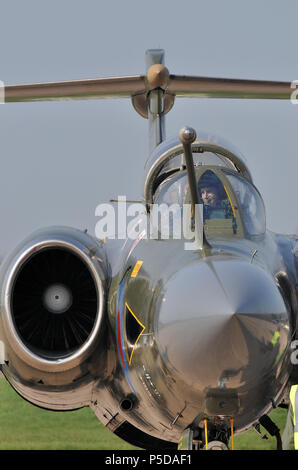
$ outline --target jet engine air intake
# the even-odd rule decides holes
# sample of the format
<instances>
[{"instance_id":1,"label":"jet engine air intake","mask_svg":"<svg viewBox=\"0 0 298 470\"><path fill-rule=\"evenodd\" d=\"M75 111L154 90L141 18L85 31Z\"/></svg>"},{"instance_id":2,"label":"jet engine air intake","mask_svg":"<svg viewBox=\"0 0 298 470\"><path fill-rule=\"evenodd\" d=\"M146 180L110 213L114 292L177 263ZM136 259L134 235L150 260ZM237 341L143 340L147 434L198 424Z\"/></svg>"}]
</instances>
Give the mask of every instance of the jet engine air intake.
<instances>
[{"instance_id":1,"label":"jet engine air intake","mask_svg":"<svg viewBox=\"0 0 298 470\"><path fill-rule=\"evenodd\" d=\"M10 345L22 361L37 369L52 372L65 370L75 367L90 355L101 331L104 303L105 263L101 254L98 243L86 234L72 229L65 231L61 229L36 234L17 254L10 263L9 275L3 283L2 318L5 334Z\"/></svg>"},{"instance_id":2,"label":"jet engine air intake","mask_svg":"<svg viewBox=\"0 0 298 470\"><path fill-rule=\"evenodd\" d=\"M11 313L17 332L23 342L29 349L42 357L54 359L71 354L83 345L90 335L96 321L97 309L98 302L96 284L85 262L81 259L68 248L58 248L48 247L31 256L21 267L16 276L12 290Z\"/></svg>"}]
</instances>

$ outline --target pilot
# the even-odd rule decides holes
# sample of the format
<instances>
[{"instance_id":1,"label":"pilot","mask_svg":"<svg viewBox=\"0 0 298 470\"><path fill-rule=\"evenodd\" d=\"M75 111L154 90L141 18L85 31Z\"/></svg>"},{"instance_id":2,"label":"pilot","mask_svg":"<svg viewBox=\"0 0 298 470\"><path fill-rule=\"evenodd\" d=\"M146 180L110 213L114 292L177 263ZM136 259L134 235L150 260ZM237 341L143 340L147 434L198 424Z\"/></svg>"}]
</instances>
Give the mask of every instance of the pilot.
<instances>
[{"instance_id":1,"label":"pilot","mask_svg":"<svg viewBox=\"0 0 298 470\"><path fill-rule=\"evenodd\" d=\"M233 218L232 210L225 191L222 184L218 178L211 170L207 170L200 179L199 184L199 193L204 206L204 219L219 218L221 219L226 218Z\"/></svg>"},{"instance_id":2,"label":"pilot","mask_svg":"<svg viewBox=\"0 0 298 470\"><path fill-rule=\"evenodd\" d=\"M290 390L289 399L289 405L286 423L282 436L282 450L298 450L298 440L297 419L298 397L297 389L298 391L298 384L291 386Z\"/></svg>"}]
</instances>

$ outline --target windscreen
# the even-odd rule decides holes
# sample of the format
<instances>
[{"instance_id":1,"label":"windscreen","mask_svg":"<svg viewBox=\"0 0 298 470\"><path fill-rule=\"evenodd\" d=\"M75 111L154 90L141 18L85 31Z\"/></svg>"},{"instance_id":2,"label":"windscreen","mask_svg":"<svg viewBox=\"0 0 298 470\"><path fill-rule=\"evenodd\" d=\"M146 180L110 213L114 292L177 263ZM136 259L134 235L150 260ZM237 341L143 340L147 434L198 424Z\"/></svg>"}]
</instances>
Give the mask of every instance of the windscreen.
<instances>
[{"instance_id":1,"label":"windscreen","mask_svg":"<svg viewBox=\"0 0 298 470\"><path fill-rule=\"evenodd\" d=\"M232 186L240 205L243 222L246 229L249 235L260 235L264 233L266 228L266 220L264 203L261 196L255 187L240 176L225 172Z\"/></svg>"},{"instance_id":2,"label":"windscreen","mask_svg":"<svg viewBox=\"0 0 298 470\"><path fill-rule=\"evenodd\" d=\"M265 231L266 225L264 204L260 195L256 188L242 177L223 168L217 167L209 168L203 167L196 170L200 203L203 205L203 221L206 234L212 236L221 236L219 237L231 236L244 237L246 232L247 236L262 235ZM186 170L175 172L159 185L155 193L154 202L157 205L167 205L170 209L170 227L173 228L175 224L182 224L185 204L191 204L191 198Z\"/></svg>"}]
</instances>

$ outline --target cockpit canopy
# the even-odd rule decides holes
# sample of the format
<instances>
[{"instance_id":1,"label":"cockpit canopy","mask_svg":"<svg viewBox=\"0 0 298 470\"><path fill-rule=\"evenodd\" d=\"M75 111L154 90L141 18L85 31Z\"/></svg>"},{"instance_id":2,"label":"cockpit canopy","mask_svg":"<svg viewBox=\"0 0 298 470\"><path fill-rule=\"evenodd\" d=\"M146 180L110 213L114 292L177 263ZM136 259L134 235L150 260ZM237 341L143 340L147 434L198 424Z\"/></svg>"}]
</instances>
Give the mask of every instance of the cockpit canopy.
<instances>
[{"instance_id":1,"label":"cockpit canopy","mask_svg":"<svg viewBox=\"0 0 298 470\"><path fill-rule=\"evenodd\" d=\"M266 226L265 221L265 210L262 198L256 188L243 177L228 170L217 167L208 167L197 169L196 174L198 185L200 201L203 205L203 218L206 235L215 236L232 236L240 238L264 234ZM182 210L184 204L191 204L190 192L186 170L179 172L175 172L160 184L155 193L154 198L154 204L166 204L173 207L176 204L180 206Z\"/></svg>"},{"instance_id":2,"label":"cockpit canopy","mask_svg":"<svg viewBox=\"0 0 298 470\"><path fill-rule=\"evenodd\" d=\"M205 141L196 141L192 146L196 177L200 202L203 206L203 213L204 229L207 236L223 237L230 236L239 238L255 236L264 234L266 227L264 203L258 191L253 184L251 176L242 158L221 145ZM145 183L145 199L149 212L151 204L166 204L175 208L177 216L177 205L182 213L184 204L191 204L191 198L182 146L178 144L171 147L169 140L159 146L154 153L157 157L154 162L152 157L150 166Z\"/></svg>"}]
</instances>

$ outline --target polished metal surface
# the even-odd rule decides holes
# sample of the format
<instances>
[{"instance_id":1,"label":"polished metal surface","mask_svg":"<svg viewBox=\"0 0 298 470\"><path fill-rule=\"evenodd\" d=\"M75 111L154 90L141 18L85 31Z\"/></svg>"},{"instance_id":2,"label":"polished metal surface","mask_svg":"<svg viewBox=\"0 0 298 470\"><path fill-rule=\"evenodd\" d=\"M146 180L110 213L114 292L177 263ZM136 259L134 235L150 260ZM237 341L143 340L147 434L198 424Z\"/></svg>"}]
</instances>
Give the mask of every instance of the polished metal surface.
<instances>
[{"instance_id":1,"label":"polished metal surface","mask_svg":"<svg viewBox=\"0 0 298 470\"><path fill-rule=\"evenodd\" d=\"M48 229L40 230L33 234L6 259L2 268L1 321L2 330L9 343L8 355L10 347L12 353L16 355L29 366L40 370L52 373L72 369L81 364L92 352L100 338L100 332L103 321L103 317L105 310L105 271L106 267L104 261L100 259L100 246L86 234L72 229L54 227ZM98 308L94 325L86 341L79 347L65 355L54 357L47 359L44 355L34 351L29 345L24 343L16 327L11 300L15 286L15 279L22 267L35 257L53 247L62 250L66 249L84 262L94 280L96 287L98 299ZM69 289L54 282L44 290L43 301L55 315L61 315L72 303L72 297Z\"/></svg>"},{"instance_id":2,"label":"polished metal surface","mask_svg":"<svg viewBox=\"0 0 298 470\"><path fill-rule=\"evenodd\" d=\"M261 229L257 234L238 229L237 236L221 228L208 237L208 251L184 250L184 239L147 239L143 231L136 240L96 240L84 232L67 227L52 227L35 232L12 251L0 266L0 342L2 371L13 388L28 401L47 409L68 410L89 406L104 425L118 436L135 446L151 450L176 449L180 441L182 448L191 448L193 438L202 447L213 449L227 447L230 425L236 434L251 428L265 414L281 403L295 374L291 360L292 340L296 338L298 285L297 238L266 232L262 212ZM174 183L184 169L183 148L200 168L195 169L196 176L209 167L219 176L222 168L231 176L245 178L245 185L252 186L252 177L242 156L215 136L204 136L187 128L179 138L165 140L165 115L173 105L175 97L291 99L291 83L169 75L164 65L164 50L147 50L145 76L121 77L4 87L6 102L130 97L136 110L149 120L150 155L145 165L144 198L148 211L148 222L156 188L170 174ZM235 191L230 195L238 204L236 221L241 228L245 212ZM84 307L92 301L92 311L78 334L77 323L86 319ZM208 437L208 425L216 430L225 429L225 439L217 440L218 433ZM69 282L56 273L70 273L70 278L76 277L77 283ZM71 310L80 296L78 312L72 317ZM40 311L48 318L39 330ZM65 324L73 322L67 335ZM38 283L38 303L35 289ZM207 431L204 440L203 425Z\"/></svg>"},{"instance_id":3,"label":"polished metal surface","mask_svg":"<svg viewBox=\"0 0 298 470\"><path fill-rule=\"evenodd\" d=\"M147 98L147 108L149 124L149 154L163 141L165 140L165 114L164 95L164 91L168 83L169 77L169 73L164 64L164 54L162 50L148 50L146 54L146 63L147 67L146 76L146 82L148 91Z\"/></svg>"},{"instance_id":4,"label":"polished metal surface","mask_svg":"<svg viewBox=\"0 0 298 470\"><path fill-rule=\"evenodd\" d=\"M130 97L146 90L145 81L145 76L141 75L136 76L116 77L78 80L31 84L7 85L4 88L5 102L40 101L71 99L89 99ZM194 77L170 75L167 90L170 94L180 97L221 98L256 99L286 99L290 100L293 90L291 87L291 82L282 82L202 77Z\"/></svg>"},{"instance_id":5,"label":"polished metal surface","mask_svg":"<svg viewBox=\"0 0 298 470\"><path fill-rule=\"evenodd\" d=\"M158 89L150 91L148 98L148 108L149 130L149 153L153 152L158 145L165 140L165 126L164 103L164 95L163 91Z\"/></svg>"},{"instance_id":6,"label":"polished metal surface","mask_svg":"<svg viewBox=\"0 0 298 470\"><path fill-rule=\"evenodd\" d=\"M184 145L191 144L196 140L197 134L196 136L196 132L193 128L186 126L180 130L179 133L179 138L181 142Z\"/></svg>"},{"instance_id":7,"label":"polished metal surface","mask_svg":"<svg viewBox=\"0 0 298 470\"><path fill-rule=\"evenodd\" d=\"M253 80L191 76L170 75L164 64L164 49L148 49L146 53L146 61L147 73L144 75L63 81L44 83L8 85L4 86L4 94L5 102L46 101L50 100L91 99L131 97L136 110L143 116L147 118L146 103L146 95L149 90L160 89L168 93L166 112L172 107L175 97L224 98L259 99L290 99L292 93L291 82Z\"/></svg>"},{"instance_id":8,"label":"polished metal surface","mask_svg":"<svg viewBox=\"0 0 298 470\"><path fill-rule=\"evenodd\" d=\"M220 98L262 99L290 99L292 91L291 82L287 82L252 80L204 77L186 76L170 75L170 83L167 89L178 97Z\"/></svg>"},{"instance_id":9,"label":"polished metal surface","mask_svg":"<svg viewBox=\"0 0 298 470\"><path fill-rule=\"evenodd\" d=\"M223 442L219 441L212 441L207 443L209 444L206 446L204 446L203 450L229 450L228 448Z\"/></svg>"},{"instance_id":10,"label":"polished metal surface","mask_svg":"<svg viewBox=\"0 0 298 470\"><path fill-rule=\"evenodd\" d=\"M164 64L165 56L165 51L162 49L149 49L145 51L145 57L146 69L148 70L152 65L159 64Z\"/></svg>"},{"instance_id":11,"label":"polished metal surface","mask_svg":"<svg viewBox=\"0 0 298 470\"><path fill-rule=\"evenodd\" d=\"M182 269L167 282L163 290L161 305L155 332L160 352L165 359L175 379L180 380L187 385L184 393L186 401L191 393L205 394L209 388L218 389L220 397L220 389L229 389L242 394L242 400L252 387L262 389L267 381L268 391L271 387L271 378L277 374L278 364L277 358L289 348L290 340L289 322L287 309L273 279L265 272L256 266L234 259L213 259L209 257L208 261L194 262ZM272 348L272 341L276 331L280 340L277 346ZM225 414L223 405L221 414Z\"/></svg>"},{"instance_id":12,"label":"polished metal surface","mask_svg":"<svg viewBox=\"0 0 298 470\"><path fill-rule=\"evenodd\" d=\"M193 228L195 243L193 249L203 250L204 246L208 246L204 230L202 213L200 211L200 201L197 182L193 158L192 151L192 144L196 139L196 133L194 129L186 126L179 131L179 138L183 146L184 152L184 156L191 197L191 227Z\"/></svg>"},{"instance_id":13,"label":"polished metal surface","mask_svg":"<svg viewBox=\"0 0 298 470\"><path fill-rule=\"evenodd\" d=\"M153 198L157 177L164 171L175 168L179 170L183 164L183 145L178 138L173 138L164 141L156 148L146 162L144 172L144 200L148 208L153 204ZM223 157L227 162L227 167L229 168L228 162L237 173L239 173L250 182L252 182L252 178L249 170L242 157L239 155L231 151L226 147L215 142L212 142L201 139L199 134L198 137L192 144L192 150L193 154L197 153L210 152ZM172 160L175 161L174 166L170 166ZM176 157L181 156L181 158L178 162Z\"/></svg>"},{"instance_id":14,"label":"polished metal surface","mask_svg":"<svg viewBox=\"0 0 298 470\"><path fill-rule=\"evenodd\" d=\"M194 165L192 153L192 149L191 144L195 141L196 137L196 133L194 129L187 127L183 127L179 133L179 137L182 143L184 151L184 155L187 172L191 196L192 206L192 213L195 214L195 208L200 202L197 184Z\"/></svg>"},{"instance_id":15,"label":"polished metal surface","mask_svg":"<svg viewBox=\"0 0 298 470\"><path fill-rule=\"evenodd\" d=\"M130 76L126 77L116 77L67 81L31 84L7 85L4 90L6 103L13 102L42 101L60 100L81 99L121 98L129 98L135 93L144 92L146 88L144 80L144 76Z\"/></svg>"},{"instance_id":16,"label":"polished metal surface","mask_svg":"<svg viewBox=\"0 0 298 470\"><path fill-rule=\"evenodd\" d=\"M159 88L164 90L167 88L169 80L169 73L167 68L162 64L157 63L153 65L148 69L146 77L148 84L148 88L149 90L153 90Z\"/></svg>"},{"instance_id":17,"label":"polished metal surface","mask_svg":"<svg viewBox=\"0 0 298 470\"><path fill-rule=\"evenodd\" d=\"M148 119L148 98L147 93L142 92L140 93L136 93L131 96L133 106L135 109L143 118ZM174 104L175 99L175 95L166 91L164 92L163 103L163 109L164 109L163 113L166 114L171 110Z\"/></svg>"},{"instance_id":18,"label":"polished metal surface","mask_svg":"<svg viewBox=\"0 0 298 470\"><path fill-rule=\"evenodd\" d=\"M271 274L280 270L281 261L275 240L269 238L264 241L266 261L255 258L252 265L250 254L253 246L262 246L246 240L231 243L223 251L223 241L219 242L205 259L192 252L183 252L183 243L171 241L161 243L143 240L135 247L132 255L127 258L122 271L113 279L109 296L109 316L113 331L117 331L117 298L120 285L124 285L123 304L127 304L145 328L135 347L130 365L123 369L126 378L141 404L123 417L146 433L150 431L151 436L177 443L185 428L201 415L228 414L235 418L235 433L242 432L256 422L261 415L271 411L273 404L281 400L291 371L290 356L290 343L293 332L293 325L290 321L290 314ZM132 279L125 267L133 266L140 257L143 261L141 274ZM113 389L116 401L121 397L121 391ZM123 354L126 354L125 333L122 338ZM100 388L94 396L100 401ZM150 418L152 408L155 414L154 422ZM144 424L137 424L141 416ZM99 417L100 405L95 410ZM154 263L151 256L154 251Z\"/></svg>"}]
</instances>

